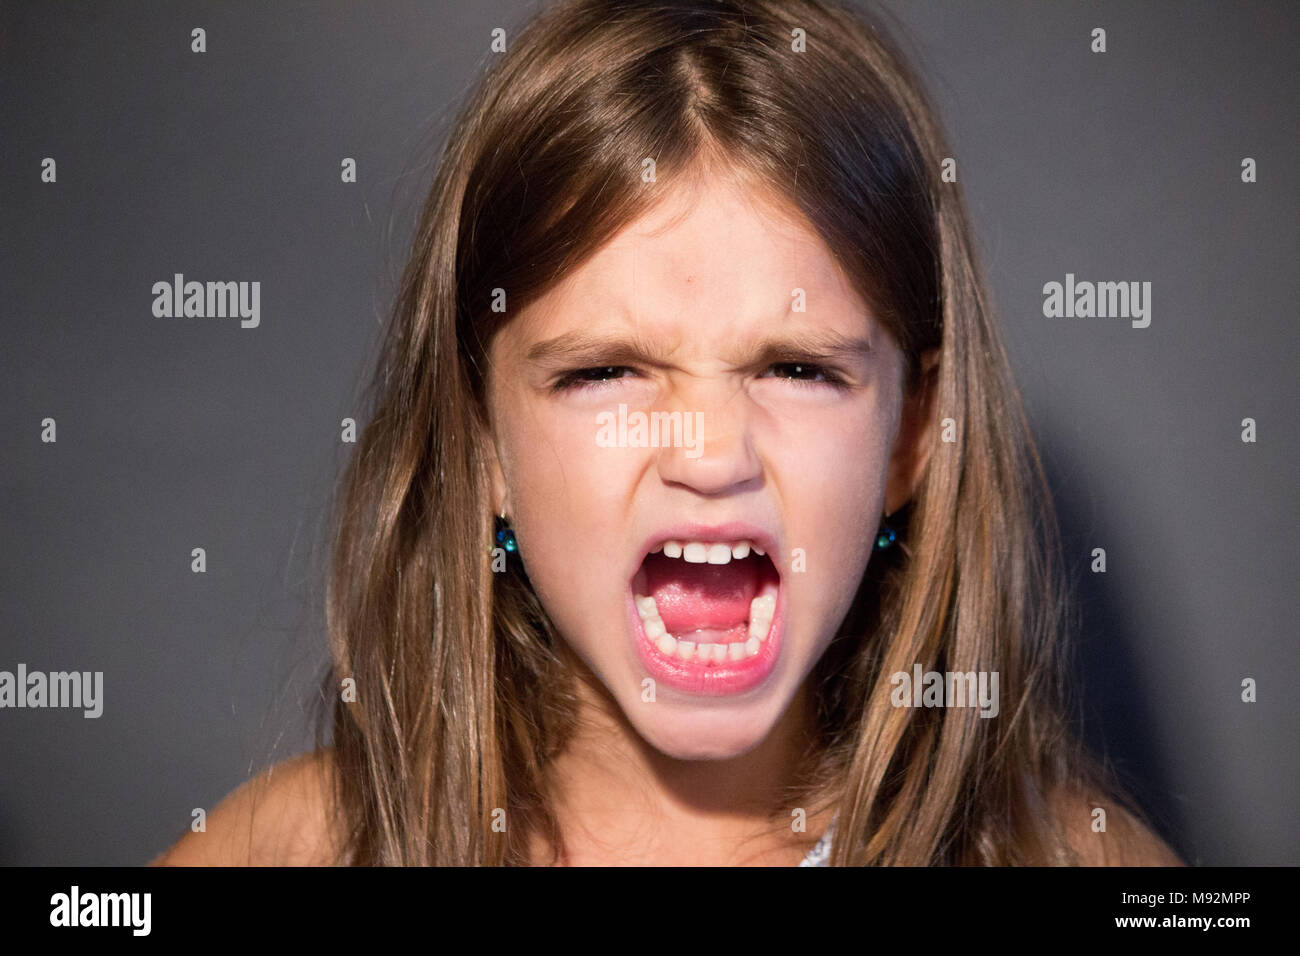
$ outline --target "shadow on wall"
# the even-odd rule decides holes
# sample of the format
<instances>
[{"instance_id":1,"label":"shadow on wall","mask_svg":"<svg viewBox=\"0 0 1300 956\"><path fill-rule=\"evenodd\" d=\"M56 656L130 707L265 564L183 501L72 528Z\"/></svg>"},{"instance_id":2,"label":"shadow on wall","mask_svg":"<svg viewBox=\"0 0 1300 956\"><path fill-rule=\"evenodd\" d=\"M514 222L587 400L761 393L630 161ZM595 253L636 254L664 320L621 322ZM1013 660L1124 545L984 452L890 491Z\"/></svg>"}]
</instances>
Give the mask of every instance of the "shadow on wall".
<instances>
[{"instance_id":1,"label":"shadow on wall","mask_svg":"<svg viewBox=\"0 0 1300 956\"><path fill-rule=\"evenodd\" d=\"M1108 587L1111 573L1092 572L1092 549L1105 546L1116 518L1107 514L1103 502L1080 483L1080 476L1089 474L1082 462L1071 460L1069 449L1053 441L1051 428L1034 430L1060 523L1064 569L1071 592L1071 652L1067 667L1075 714L1082 714L1084 740L1115 774L1123 787L1145 812L1151 824L1188 865L1200 863L1188 839L1182 800L1173 792L1165 761L1155 745L1154 709L1160 705L1142 678L1135 651L1138 639L1130 624L1134 618L1121 604L1116 588Z\"/></svg>"}]
</instances>

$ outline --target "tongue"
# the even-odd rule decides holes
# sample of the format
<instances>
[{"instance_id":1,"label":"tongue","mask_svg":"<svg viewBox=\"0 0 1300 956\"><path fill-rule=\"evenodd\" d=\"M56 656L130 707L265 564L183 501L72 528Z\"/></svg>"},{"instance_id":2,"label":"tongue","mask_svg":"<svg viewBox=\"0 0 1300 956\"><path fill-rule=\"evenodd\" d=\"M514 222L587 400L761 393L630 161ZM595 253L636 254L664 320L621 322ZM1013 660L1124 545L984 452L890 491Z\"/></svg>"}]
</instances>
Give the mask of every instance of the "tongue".
<instances>
[{"instance_id":1,"label":"tongue","mask_svg":"<svg viewBox=\"0 0 1300 956\"><path fill-rule=\"evenodd\" d=\"M753 558L732 561L722 565L688 563L682 560L667 558L661 553L649 555L644 564L646 584L668 632L679 637L700 629L725 631L745 625L749 616L751 603L759 588L758 568Z\"/></svg>"}]
</instances>

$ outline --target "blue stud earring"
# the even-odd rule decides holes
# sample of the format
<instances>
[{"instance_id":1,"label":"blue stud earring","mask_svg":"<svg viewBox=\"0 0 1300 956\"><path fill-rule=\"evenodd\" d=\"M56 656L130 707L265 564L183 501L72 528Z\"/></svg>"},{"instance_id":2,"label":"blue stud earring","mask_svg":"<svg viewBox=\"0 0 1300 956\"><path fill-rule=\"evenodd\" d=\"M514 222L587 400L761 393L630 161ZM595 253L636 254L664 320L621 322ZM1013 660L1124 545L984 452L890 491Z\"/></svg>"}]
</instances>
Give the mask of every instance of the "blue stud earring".
<instances>
[{"instance_id":1,"label":"blue stud earring","mask_svg":"<svg viewBox=\"0 0 1300 956\"><path fill-rule=\"evenodd\" d=\"M495 535L497 546L502 548L508 553L513 553L517 552L517 542L513 531L507 523L506 526L496 530ZM500 515L500 519L503 523L507 520L504 508Z\"/></svg>"},{"instance_id":2,"label":"blue stud earring","mask_svg":"<svg viewBox=\"0 0 1300 956\"><path fill-rule=\"evenodd\" d=\"M883 519L875 541L875 550L880 551L888 550L897 540L897 533L887 522L887 520Z\"/></svg>"}]
</instances>

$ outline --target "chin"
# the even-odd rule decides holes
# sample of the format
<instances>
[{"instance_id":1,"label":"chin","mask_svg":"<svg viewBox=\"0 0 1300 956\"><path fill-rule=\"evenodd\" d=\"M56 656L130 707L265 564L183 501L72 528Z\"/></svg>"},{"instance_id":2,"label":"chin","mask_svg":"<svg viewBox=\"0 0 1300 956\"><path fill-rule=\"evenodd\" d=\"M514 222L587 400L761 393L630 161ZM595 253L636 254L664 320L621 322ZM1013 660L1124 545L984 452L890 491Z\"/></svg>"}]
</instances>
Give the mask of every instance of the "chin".
<instances>
[{"instance_id":1,"label":"chin","mask_svg":"<svg viewBox=\"0 0 1300 956\"><path fill-rule=\"evenodd\" d=\"M681 699L676 695L658 696L654 702L645 702L637 695L630 704L633 710L624 712L637 733L653 748L668 757L680 760L725 760L742 756L757 747L771 732L789 703L788 695L778 695L773 687L762 698L741 706L737 701L712 701L707 704Z\"/></svg>"}]
</instances>

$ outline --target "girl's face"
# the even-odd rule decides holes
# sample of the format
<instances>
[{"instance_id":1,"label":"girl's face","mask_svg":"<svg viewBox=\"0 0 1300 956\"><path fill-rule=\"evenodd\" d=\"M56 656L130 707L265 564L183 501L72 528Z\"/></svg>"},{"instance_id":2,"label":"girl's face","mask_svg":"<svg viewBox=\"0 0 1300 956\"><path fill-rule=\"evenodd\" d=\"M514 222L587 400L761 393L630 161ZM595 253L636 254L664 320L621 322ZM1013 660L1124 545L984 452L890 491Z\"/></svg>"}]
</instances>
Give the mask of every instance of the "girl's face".
<instances>
[{"instance_id":1,"label":"girl's face","mask_svg":"<svg viewBox=\"0 0 1300 956\"><path fill-rule=\"evenodd\" d=\"M555 626L646 741L671 757L720 759L742 755L763 740L790 705L849 610L871 552L882 511L903 505L924 462L922 414L902 398L903 354L851 287L812 228L781 204L726 179L708 178L694 195L677 194L628 228L500 331L490 347L489 397L498 459L496 501L507 510L529 578Z\"/></svg>"}]
</instances>

